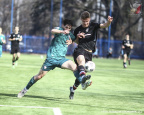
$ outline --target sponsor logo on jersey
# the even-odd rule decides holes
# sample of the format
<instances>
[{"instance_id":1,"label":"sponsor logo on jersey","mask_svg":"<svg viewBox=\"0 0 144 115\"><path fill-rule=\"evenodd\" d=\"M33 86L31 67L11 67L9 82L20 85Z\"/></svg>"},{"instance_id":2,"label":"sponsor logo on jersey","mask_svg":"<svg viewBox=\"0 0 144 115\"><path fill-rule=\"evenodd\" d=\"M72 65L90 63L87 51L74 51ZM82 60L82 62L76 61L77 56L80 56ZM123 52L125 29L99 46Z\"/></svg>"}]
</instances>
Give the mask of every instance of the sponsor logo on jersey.
<instances>
[{"instance_id":1,"label":"sponsor logo on jersey","mask_svg":"<svg viewBox=\"0 0 144 115\"><path fill-rule=\"evenodd\" d=\"M87 33L89 30L89 28L87 28L86 31Z\"/></svg>"},{"instance_id":2,"label":"sponsor logo on jersey","mask_svg":"<svg viewBox=\"0 0 144 115\"><path fill-rule=\"evenodd\" d=\"M47 69L46 65L45 67L44 65L44 69Z\"/></svg>"}]
</instances>

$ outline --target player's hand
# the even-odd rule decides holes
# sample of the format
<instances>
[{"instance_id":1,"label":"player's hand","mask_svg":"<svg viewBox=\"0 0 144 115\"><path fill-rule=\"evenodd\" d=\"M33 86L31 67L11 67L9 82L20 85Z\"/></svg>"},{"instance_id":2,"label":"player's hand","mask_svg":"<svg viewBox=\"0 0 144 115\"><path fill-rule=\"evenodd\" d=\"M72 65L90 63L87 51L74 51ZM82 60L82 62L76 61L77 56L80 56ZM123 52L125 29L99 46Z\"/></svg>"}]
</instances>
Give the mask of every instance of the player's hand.
<instances>
[{"instance_id":1,"label":"player's hand","mask_svg":"<svg viewBox=\"0 0 144 115\"><path fill-rule=\"evenodd\" d=\"M126 48L124 47L126 46L122 46L122 49Z\"/></svg>"},{"instance_id":2,"label":"player's hand","mask_svg":"<svg viewBox=\"0 0 144 115\"><path fill-rule=\"evenodd\" d=\"M113 21L113 17L109 16L108 17L108 22L112 23L111 22Z\"/></svg>"},{"instance_id":3,"label":"player's hand","mask_svg":"<svg viewBox=\"0 0 144 115\"><path fill-rule=\"evenodd\" d=\"M77 34L77 37L80 38L85 38L85 33L82 32L82 33Z\"/></svg>"},{"instance_id":4,"label":"player's hand","mask_svg":"<svg viewBox=\"0 0 144 115\"><path fill-rule=\"evenodd\" d=\"M66 44L68 45L72 44L72 41L69 35L69 40L66 40Z\"/></svg>"},{"instance_id":5,"label":"player's hand","mask_svg":"<svg viewBox=\"0 0 144 115\"><path fill-rule=\"evenodd\" d=\"M69 34L70 33L69 30L65 30L64 29L63 34Z\"/></svg>"},{"instance_id":6,"label":"player's hand","mask_svg":"<svg viewBox=\"0 0 144 115\"><path fill-rule=\"evenodd\" d=\"M15 38L13 38L13 41L17 39Z\"/></svg>"}]
</instances>

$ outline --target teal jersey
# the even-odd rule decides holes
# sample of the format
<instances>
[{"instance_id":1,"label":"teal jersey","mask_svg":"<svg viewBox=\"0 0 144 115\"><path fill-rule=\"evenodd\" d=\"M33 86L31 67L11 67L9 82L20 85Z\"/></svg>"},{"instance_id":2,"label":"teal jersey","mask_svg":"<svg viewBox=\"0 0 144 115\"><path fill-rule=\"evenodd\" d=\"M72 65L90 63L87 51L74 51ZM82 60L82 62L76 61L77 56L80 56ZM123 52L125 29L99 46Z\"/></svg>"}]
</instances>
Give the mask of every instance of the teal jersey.
<instances>
[{"instance_id":1,"label":"teal jersey","mask_svg":"<svg viewBox=\"0 0 144 115\"><path fill-rule=\"evenodd\" d=\"M59 59L64 58L67 52L68 46L66 43L66 40L69 40L69 36L72 40L73 42L75 40L75 36L70 32L69 34L61 34L63 33L59 34L55 34L54 38L53 38L50 46L47 53L47 58L52 58ZM63 28L59 27L57 27L54 29L63 30Z\"/></svg>"},{"instance_id":2,"label":"teal jersey","mask_svg":"<svg viewBox=\"0 0 144 115\"><path fill-rule=\"evenodd\" d=\"M3 44L2 39L5 40L5 36L4 35L0 35L0 46L1 48Z\"/></svg>"}]
</instances>

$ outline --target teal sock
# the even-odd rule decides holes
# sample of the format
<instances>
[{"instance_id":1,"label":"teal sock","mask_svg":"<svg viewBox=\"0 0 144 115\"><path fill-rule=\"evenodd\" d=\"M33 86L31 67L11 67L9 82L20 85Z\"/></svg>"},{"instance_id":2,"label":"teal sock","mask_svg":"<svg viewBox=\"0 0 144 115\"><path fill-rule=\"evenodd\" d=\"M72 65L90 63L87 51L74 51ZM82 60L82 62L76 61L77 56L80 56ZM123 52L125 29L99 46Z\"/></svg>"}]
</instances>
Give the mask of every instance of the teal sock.
<instances>
[{"instance_id":1,"label":"teal sock","mask_svg":"<svg viewBox=\"0 0 144 115\"><path fill-rule=\"evenodd\" d=\"M27 91L34 83L36 83L37 80L36 79L35 81L33 76L27 85L26 87Z\"/></svg>"},{"instance_id":2,"label":"teal sock","mask_svg":"<svg viewBox=\"0 0 144 115\"><path fill-rule=\"evenodd\" d=\"M77 70L73 72L75 77L77 78L80 83L82 82L82 78L79 74L78 70Z\"/></svg>"}]
</instances>

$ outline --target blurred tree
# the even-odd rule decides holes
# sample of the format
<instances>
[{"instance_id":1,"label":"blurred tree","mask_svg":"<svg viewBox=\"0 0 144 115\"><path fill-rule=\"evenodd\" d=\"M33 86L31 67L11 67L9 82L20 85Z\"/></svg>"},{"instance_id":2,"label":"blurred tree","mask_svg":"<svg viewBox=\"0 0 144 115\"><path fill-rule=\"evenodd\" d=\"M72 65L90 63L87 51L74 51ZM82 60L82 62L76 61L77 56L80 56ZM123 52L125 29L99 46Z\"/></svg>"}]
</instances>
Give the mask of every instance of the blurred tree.
<instances>
[{"instance_id":1,"label":"blurred tree","mask_svg":"<svg viewBox=\"0 0 144 115\"><path fill-rule=\"evenodd\" d=\"M15 0L14 9L14 18L13 27L18 25L20 26L20 30L22 34L41 35L49 34L50 31L49 28L51 22L50 20L51 12L50 14L51 8L51 0ZM113 39L121 40L123 37L124 33L128 32L132 33L132 38L133 40L144 41L144 30L142 26L143 24L144 26L144 15L136 14L131 14L131 6L136 2L134 1L141 2L139 3L144 2L144 0L113 0L112 15L114 19L111 26L111 35ZM107 18L109 14L110 4L110 0L63 0L63 9L62 7L63 14L63 18L69 18L73 20L74 22L74 28L80 25L81 24L80 17L81 12L85 10L89 11L91 14L91 20L99 23L103 23L107 21ZM0 25L3 29L4 34L5 33L9 33L10 29L9 30L10 26L11 4L10 0L0 0ZM58 26L59 26L59 24L60 0L53 0L53 23L53 27ZM108 28L106 29L101 29L99 33L99 38L107 38L108 34ZM144 5L142 5L143 10L144 9Z\"/></svg>"},{"instance_id":2,"label":"blurred tree","mask_svg":"<svg viewBox=\"0 0 144 115\"><path fill-rule=\"evenodd\" d=\"M11 8L11 2L8 0L0 0L0 27L2 27L3 31L3 33L5 33L9 34L10 32L10 20L11 12L10 14Z\"/></svg>"}]
</instances>

